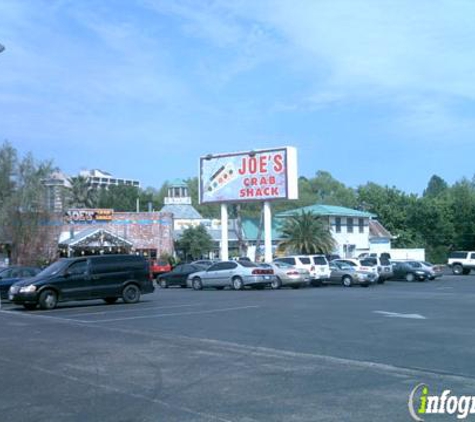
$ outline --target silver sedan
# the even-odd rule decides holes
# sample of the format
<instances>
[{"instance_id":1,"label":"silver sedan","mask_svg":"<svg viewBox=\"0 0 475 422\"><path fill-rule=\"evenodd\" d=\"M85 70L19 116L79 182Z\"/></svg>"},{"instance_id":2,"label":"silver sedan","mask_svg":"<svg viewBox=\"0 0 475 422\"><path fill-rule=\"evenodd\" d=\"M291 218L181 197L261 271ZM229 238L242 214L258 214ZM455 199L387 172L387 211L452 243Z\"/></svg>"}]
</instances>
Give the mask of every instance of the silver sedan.
<instances>
[{"instance_id":1,"label":"silver sedan","mask_svg":"<svg viewBox=\"0 0 475 422\"><path fill-rule=\"evenodd\" d=\"M241 290L247 286L262 289L272 284L276 277L273 269L263 267L251 262L242 261L224 261L216 263L204 271L197 272L189 275L187 281L196 291L206 287L212 287L220 290L226 287L231 287L235 290Z\"/></svg>"},{"instance_id":2,"label":"silver sedan","mask_svg":"<svg viewBox=\"0 0 475 422\"><path fill-rule=\"evenodd\" d=\"M332 261L330 264L330 268L331 272L330 276L329 283L333 283L340 284L346 287L349 287L355 284L359 284L363 287L366 287L376 282L379 276L375 273L370 271L363 271L357 270L353 267L342 263Z\"/></svg>"},{"instance_id":3,"label":"silver sedan","mask_svg":"<svg viewBox=\"0 0 475 422\"><path fill-rule=\"evenodd\" d=\"M279 289L282 287L288 286L295 289L299 288L303 286L308 286L311 280L310 272L306 269L302 268L297 268L296 266L283 262L275 262L267 264L262 264L262 266L273 269L276 277L270 286L274 289Z\"/></svg>"}]
</instances>

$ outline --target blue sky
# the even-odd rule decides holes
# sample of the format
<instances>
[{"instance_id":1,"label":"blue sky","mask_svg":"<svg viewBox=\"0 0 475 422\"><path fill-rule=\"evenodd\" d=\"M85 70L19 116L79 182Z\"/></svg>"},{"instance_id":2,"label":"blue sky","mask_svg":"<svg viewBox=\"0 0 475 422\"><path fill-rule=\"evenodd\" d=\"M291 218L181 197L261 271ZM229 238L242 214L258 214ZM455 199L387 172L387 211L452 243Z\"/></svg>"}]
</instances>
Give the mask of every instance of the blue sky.
<instances>
[{"instance_id":1,"label":"blue sky","mask_svg":"<svg viewBox=\"0 0 475 422\"><path fill-rule=\"evenodd\" d=\"M118 176L139 179L143 186L159 187L166 180L196 176L200 155L290 145L298 148L299 174L311 178L318 169L327 171L351 188L370 181L421 194L431 176L436 173L450 183L475 174L475 128L475 2L471 0L392 1L324 0L317 1L249 0L224 1L168 0L0 0L0 42L7 48L0 56L0 137L9 140L21 153L30 151L39 159L50 159L67 174L76 174L80 169L99 168Z\"/></svg>"}]
</instances>

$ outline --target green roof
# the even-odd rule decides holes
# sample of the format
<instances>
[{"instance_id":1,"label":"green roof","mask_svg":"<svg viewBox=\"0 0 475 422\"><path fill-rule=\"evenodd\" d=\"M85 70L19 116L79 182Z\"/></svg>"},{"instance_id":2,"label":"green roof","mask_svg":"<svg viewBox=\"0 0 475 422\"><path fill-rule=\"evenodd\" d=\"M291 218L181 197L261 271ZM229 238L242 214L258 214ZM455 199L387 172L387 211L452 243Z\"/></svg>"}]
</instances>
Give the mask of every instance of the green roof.
<instances>
[{"instance_id":1,"label":"green roof","mask_svg":"<svg viewBox=\"0 0 475 422\"><path fill-rule=\"evenodd\" d=\"M242 218L242 224L243 234L245 239L253 241L257 239L259 229L259 225L260 221L259 218ZM280 229L282 222L277 220L273 218L272 221L272 238L273 240L281 238L281 234ZM262 227L262 231L261 238L262 242L264 242L264 227Z\"/></svg>"},{"instance_id":2,"label":"green roof","mask_svg":"<svg viewBox=\"0 0 475 422\"><path fill-rule=\"evenodd\" d=\"M180 179L176 178L178 179L175 179L169 183L168 187L188 187L188 186L184 180Z\"/></svg>"},{"instance_id":3,"label":"green roof","mask_svg":"<svg viewBox=\"0 0 475 422\"><path fill-rule=\"evenodd\" d=\"M368 212L353 209L339 206L316 204L314 205L308 206L287 211L276 214L275 217L280 218L287 217L300 214L304 212L309 212L316 215L321 216L331 216L354 217L362 217L371 218L376 217L376 215Z\"/></svg>"}]
</instances>

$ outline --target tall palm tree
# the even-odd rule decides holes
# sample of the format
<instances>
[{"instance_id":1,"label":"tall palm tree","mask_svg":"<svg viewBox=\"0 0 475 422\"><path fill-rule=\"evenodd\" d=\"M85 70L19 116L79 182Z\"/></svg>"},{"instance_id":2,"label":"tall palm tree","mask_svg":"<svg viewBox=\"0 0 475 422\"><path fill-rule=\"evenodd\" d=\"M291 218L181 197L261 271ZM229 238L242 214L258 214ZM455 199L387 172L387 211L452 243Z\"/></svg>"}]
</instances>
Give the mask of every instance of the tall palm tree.
<instances>
[{"instance_id":1,"label":"tall palm tree","mask_svg":"<svg viewBox=\"0 0 475 422\"><path fill-rule=\"evenodd\" d=\"M328 225L318 216L316 216L310 212L302 212L301 214L295 215L287 218L282 227L283 240L279 243L279 248L285 250L303 254L312 254L319 253L328 254L333 251L336 243L331 234Z\"/></svg>"},{"instance_id":2,"label":"tall palm tree","mask_svg":"<svg viewBox=\"0 0 475 422\"><path fill-rule=\"evenodd\" d=\"M87 178L83 176L78 176L70 179L71 187L71 201L73 207L82 208L94 207L97 202L97 193L95 189L91 187L89 183Z\"/></svg>"}]
</instances>

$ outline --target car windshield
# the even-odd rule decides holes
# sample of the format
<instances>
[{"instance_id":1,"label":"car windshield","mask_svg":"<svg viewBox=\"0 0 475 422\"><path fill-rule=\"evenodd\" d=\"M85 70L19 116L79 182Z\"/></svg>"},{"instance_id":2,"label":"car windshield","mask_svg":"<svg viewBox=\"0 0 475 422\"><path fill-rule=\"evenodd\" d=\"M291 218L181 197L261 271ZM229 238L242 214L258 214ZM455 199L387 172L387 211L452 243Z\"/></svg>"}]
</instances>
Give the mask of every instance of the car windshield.
<instances>
[{"instance_id":1,"label":"car windshield","mask_svg":"<svg viewBox=\"0 0 475 422\"><path fill-rule=\"evenodd\" d=\"M43 276L41 277L49 276L57 274L63 269L65 268L67 261L65 260L59 260L49 266L39 273L38 276Z\"/></svg>"},{"instance_id":2,"label":"car windshield","mask_svg":"<svg viewBox=\"0 0 475 422\"><path fill-rule=\"evenodd\" d=\"M364 266L373 266L377 265L376 260L372 258L367 258L369 259L364 259L360 261L360 264Z\"/></svg>"}]
</instances>

